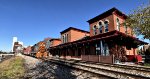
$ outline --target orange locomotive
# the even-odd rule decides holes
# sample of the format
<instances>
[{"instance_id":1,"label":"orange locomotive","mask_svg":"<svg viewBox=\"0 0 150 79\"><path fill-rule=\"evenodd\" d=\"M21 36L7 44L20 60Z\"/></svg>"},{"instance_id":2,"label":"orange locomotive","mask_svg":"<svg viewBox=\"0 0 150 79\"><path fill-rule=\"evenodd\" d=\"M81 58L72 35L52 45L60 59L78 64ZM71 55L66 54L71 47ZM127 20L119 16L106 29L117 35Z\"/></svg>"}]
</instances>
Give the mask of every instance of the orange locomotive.
<instances>
[{"instance_id":1,"label":"orange locomotive","mask_svg":"<svg viewBox=\"0 0 150 79\"><path fill-rule=\"evenodd\" d=\"M36 57L39 58L45 58L49 55L48 54L46 50L46 43L44 42L39 42L38 46L38 50L36 54Z\"/></svg>"}]
</instances>

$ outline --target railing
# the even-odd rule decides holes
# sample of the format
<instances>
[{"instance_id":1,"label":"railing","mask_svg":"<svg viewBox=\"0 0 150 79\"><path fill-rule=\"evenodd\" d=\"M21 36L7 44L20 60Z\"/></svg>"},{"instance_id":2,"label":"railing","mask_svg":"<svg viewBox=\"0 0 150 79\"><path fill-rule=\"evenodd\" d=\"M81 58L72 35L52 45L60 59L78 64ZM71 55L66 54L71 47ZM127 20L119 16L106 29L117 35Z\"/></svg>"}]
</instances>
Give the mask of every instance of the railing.
<instances>
[{"instance_id":1,"label":"railing","mask_svg":"<svg viewBox=\"0 0 150 79\"><path fill-rule=\"evenodd\" d=\"M82 60L86 61L99 62L104 63L108 63L113 64L113 56L112 55L108 56L94 55L82 55L81 58Z\"/></svg>"}]
</instances>

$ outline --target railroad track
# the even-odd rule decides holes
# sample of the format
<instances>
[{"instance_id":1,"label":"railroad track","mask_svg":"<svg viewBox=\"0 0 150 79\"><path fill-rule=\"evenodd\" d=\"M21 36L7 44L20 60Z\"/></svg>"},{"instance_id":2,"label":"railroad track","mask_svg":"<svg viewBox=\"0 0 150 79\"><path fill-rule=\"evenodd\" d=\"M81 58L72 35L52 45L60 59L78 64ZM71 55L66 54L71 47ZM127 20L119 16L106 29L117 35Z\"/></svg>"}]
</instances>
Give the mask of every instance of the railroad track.
<instances>
[{"instance_id":1,"label":"railroad track","mask_svg":"<svg viewBox=\"0 0 150 79\"><path fill-rule=\"evenodd\" d=\"M83 61L79 60L75 60L71 59L72 60L61 59L57 59L54 58L50 59L44 59L44 61L50 61L50 62L66 66L78 69L84 71L95 74L99 75L103 75L104 76L113 79L111 78L122 79L150 79L150 68L145 67L129 66L125 65L111 64L98 63L90 62Z\"/></svg>"},{"instance_id":2,"label":"railroad track","mask_svg":"<svg viewBox=\"0 0 150 79\"><path fill-rule=\"evenodd\" d=\"M115 65L107 64L98 63L97 65L97 63L95 64L87 62L73 60L69 61L71 60L63 60L51 59L48 61L52 61L51 62L59 64L64 65L71 67L72 67L82 70L87 71L93 73L102 75L107 76L111 78L127 79L131 78L138 79L150 79L150 71L145 69L150 69L148 68L142 69L142 67L130 66Z\"/></svg>"},{"instance_id":3,"label":"railroad track","mask_svg":"<svg viewBox=\"0 0 150 79\"><path fill-rule=\"evenodd\" d=\"M97 65L101 65L114 67L123 68L128 69L132 69L141 71L145 71L150 72L150 68L146 67L136 66L122 65L115 64L111 65L109 64L97 63Z\"/></svg>"},{"instance_id":4,"label":"railroad track","mask_svg":"<svg viewBox=\"0 0 150 79\"><path fill-rule=\"evenodd\" d=\"M70 62L68 61L82 63L83 64L84 63L85 64L98 65L96 66L100 65L112 67L122 68L127 69L132 69L140 71L149 72L150 74L150 67L136 66L126 65L112 64L98 63L92 62L88 62L79 60L75 60L71 59L71 60L62 59L60 60L65 61Z\"/></svg>"},{"instance_id":5,"label":"railroad track","mask_svg":"<svg viewBox=\"0 0 150 79\"><path fill-rule=\"evenodd\" d=\"M76 70L87 72L93 75L97 75L98 78L100 75L100 79L102 76L102 78L107 79L116 79L116 78L106 75L100 74L96 72L92 71L90 71L87 69L82 69L81 66L82 65L78 65L69 63L65 63L61 61L57 62L59 61L53 60L46 60L46 61L60 65L66 66L73 69L78 69ZM83 67L87 68L88 67L82 66Z\"/></svg>"}]
</instances>

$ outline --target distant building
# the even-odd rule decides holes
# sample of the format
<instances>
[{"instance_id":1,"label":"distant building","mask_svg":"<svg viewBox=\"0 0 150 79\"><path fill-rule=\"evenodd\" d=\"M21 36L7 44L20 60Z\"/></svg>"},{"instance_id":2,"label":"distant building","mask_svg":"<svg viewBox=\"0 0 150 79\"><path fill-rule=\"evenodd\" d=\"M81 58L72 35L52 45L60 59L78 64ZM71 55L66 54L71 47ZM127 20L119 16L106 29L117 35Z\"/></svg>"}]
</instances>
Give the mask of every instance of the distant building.
<instances>
[{"instance_id":1,"label":"distant building","mask_svg":"<svg viewBox=\"0 0 150 79\"><path fill-rule=\"evenodd\" d=\"M23 46L23 42L21 41L19 41L17 42Z\"/></svg>"},{"instance_id":2,"label":"distant building","mask_svg":"<svg viewBox=\"0 0 150 79\"><path fill-rule=\"evenodd\" d=\"M14 53L21 52L19 53L23 52L23 42L17 40L17 37L13 37L12 48L12 52L16 52Z\"/></svg>"},{"instance_id":3,"label":"distant building","mask_svg":"<svg viewBox=\"0 0 150 79\"><path fill-rule=\"evenodd\" d=\"M26 48L24 48L24 53L23 51L24 54L29 55L31 53L32 47L33 46L29 46Z\"/></svg>"},{"instance_id":4,"label":"distant building","mask_svg":"<svg viewBox=\"0 0 150 79\"><path fill-rule=\"evenodd\" d=\"M24 52L23 51L23 45L18 42L14 42L13 52L18 53Z\"/></svg>"},{"instance_id":5,"label":"distant building","mask_svg":"<svg viewBox=\"0 0 150 79\"><path fill-rule=\"evenodd\" d=\"M14 43L17 42L17 37L13 37L12 48L12 50L10 51L15 52L13 51L14 47Z\"/></svg>"}]
</instances>

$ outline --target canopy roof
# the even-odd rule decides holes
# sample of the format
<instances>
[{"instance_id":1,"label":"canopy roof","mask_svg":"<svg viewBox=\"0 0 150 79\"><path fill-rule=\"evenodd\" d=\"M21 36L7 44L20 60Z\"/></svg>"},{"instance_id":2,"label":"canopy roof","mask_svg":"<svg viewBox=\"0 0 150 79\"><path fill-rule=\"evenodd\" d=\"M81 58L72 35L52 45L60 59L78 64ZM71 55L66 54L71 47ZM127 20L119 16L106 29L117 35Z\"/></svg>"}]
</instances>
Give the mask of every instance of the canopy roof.
<instances>
[{"instance_id":1,"label":"canopy roof","mask_svg":"<svg viewBox=\"0 0 150 79\"><path fill-rule=\"evenodd\" d=\"M145 42L140 40L139 39L134 37L118 31L116 30L112 31L106 33L100 34L90 37L89 36L87 37L83 37L85 38L72 42L70 42L62 44L52 47L49 48L51 49L59 47L64 47L68 46L81 44L93 42L100 40L111 40L115 42L116 44L120 44L126 46L131 46L131 47L136 45L136 46L140 45L149 44Z\"/></svg>"}]
</instances>

